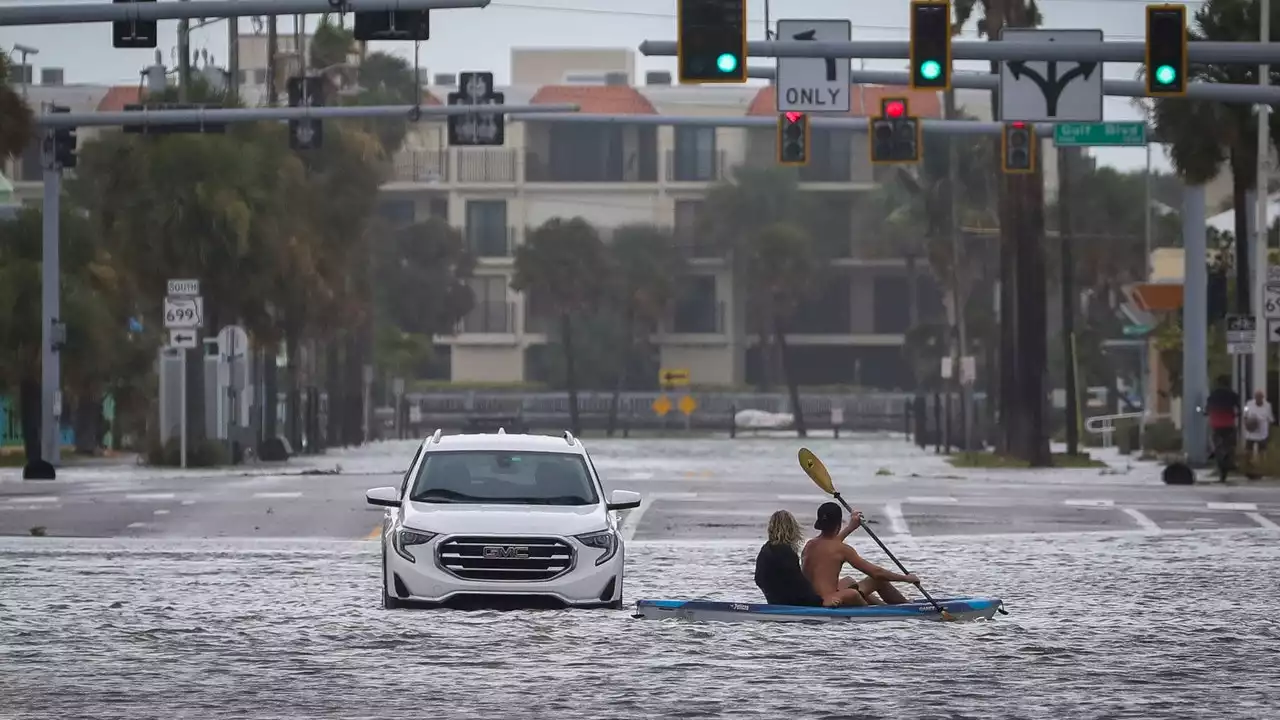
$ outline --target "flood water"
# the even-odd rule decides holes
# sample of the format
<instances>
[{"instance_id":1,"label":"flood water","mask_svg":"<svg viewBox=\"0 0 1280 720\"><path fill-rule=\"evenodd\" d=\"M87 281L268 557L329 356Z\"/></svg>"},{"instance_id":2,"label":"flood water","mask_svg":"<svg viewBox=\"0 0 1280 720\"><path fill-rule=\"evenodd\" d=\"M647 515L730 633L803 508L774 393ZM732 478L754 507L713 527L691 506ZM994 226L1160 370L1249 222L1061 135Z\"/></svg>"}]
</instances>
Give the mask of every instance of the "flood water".
<instances>
[{"instance_id":1,"label":"flood water","mask_svg":"<svg viewBox=\"0 0 1280 720\"><path fill-rule=\"evenodd\" d=\"M968 624L912 622L869 625L699 624L631 619L629 611L383 611L378 604L378 545L372 542L266 541L0 539L0 718L700 718L1066 718L1074 720L1125 718L1280 718L1280 585L1276 536L1252 530L1187 534L910 538L898 555L923 577L940 579L929 587L935 595L991 594L1004 598L1011 615ZM751 578L755 542L672 543L652 540L628 546L627 599L703 597L760 601Z\"/></svg>"}]
</instances>

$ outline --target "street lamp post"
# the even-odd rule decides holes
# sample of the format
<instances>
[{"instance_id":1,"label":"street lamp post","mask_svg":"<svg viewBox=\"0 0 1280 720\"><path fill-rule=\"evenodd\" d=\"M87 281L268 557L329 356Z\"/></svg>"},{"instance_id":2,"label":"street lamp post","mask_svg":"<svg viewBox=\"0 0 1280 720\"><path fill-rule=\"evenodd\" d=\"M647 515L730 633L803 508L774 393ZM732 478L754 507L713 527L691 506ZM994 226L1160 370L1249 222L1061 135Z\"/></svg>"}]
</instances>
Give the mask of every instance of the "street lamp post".
<instances>
[{"instance_id":1,"label":"street lamp post","mask_svg":"<svg viewBox=\"0 0 1280 720\"><path fill-rule=\"evenodd\" d=\"M27 59L28 55L38 55L40 51L36 48L15 43L10 53L10 57L14 51L22 55L21 65L23 69L22 96L25 102L28 96L28 88L30 81L27 75Z\"/></svg>"}]
</instances>

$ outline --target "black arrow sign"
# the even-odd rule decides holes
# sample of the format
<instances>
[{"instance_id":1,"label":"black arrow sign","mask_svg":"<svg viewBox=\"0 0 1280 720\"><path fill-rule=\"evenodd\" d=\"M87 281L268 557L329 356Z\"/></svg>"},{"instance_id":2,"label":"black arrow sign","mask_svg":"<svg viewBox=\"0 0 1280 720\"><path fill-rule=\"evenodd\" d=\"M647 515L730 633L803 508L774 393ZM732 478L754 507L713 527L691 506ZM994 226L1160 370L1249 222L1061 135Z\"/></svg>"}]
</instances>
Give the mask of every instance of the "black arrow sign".
<instances>
[{"instance_id":1,"label":"black arrow sign","mask_svg":"<svg viewBox=\"0 0 1280 720\"><path fill-rule=\"evenodd\" d=\"M836 79L836 60L833 58L826 58L826 78L828 82L834 82ZM816 29L811 29L792 35L793 39L799 41L816 41Z\"/></svg>"},{"instance_id":2,"label":"black arrow sign","mask_svg":"<svg viewBox=\"0 0 1280 720\"><path fill-rule=\"evenodd\" d=\"M667 383L672 383L679 380L684 380L686 377L686 373L680 372L667 371L663 373L663 380Z\"/></svg>"},{"instance_id":3,"label":"black arrow sign","mask_svg":"<svg viewBox=\"0 0 1280 720\"><path fill-rule=\"evenodd\" d=\"M1021 80L1024 75L1038 86L1041 91L1046 103L1046 114L1050 117L1056 117L1059 97L1062 92L1070 82L1078 77L1089 79L1098 63L1078 63L1076 67L1066 72L1060 78L1057 73L1057 61L1047 61L1047 78L1043 77L1034 69L1028 68L1023 61L1009 61L1008 66L1016 80Z\"/></svg>"}]
</instances>

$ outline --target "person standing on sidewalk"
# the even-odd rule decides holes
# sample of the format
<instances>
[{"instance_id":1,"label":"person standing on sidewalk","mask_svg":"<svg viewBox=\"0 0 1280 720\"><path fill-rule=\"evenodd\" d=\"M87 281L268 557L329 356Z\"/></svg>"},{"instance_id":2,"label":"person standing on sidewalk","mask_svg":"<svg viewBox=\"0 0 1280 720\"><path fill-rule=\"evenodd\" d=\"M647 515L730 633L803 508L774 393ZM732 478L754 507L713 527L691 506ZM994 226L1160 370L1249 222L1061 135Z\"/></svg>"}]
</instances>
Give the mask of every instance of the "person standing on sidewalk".
<instances>
[{"instance_id":1,"label":"person standing on sidewalk","mask_svg":"<svg viewBox=\"0 0 1280 720\"><path fill-rule=\"evenodd\" d=\"M1250 454L1252 460L1255 464L1265 452L1268 444L1270 426L1276 422L1272 409L1263 390L1257 390L1251 400L1244 408L1244 437L1246 449Z\"/></svg>"}]
</instances>

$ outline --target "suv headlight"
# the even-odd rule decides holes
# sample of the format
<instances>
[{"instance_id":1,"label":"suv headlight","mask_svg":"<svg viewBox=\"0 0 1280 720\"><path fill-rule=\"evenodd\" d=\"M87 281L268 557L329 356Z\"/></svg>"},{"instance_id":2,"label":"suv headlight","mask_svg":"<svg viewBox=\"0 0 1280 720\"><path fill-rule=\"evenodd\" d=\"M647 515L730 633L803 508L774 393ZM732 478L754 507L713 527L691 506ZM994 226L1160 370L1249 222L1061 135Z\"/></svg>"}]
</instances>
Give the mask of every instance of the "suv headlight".
<instances>
[{"instance_id":1,"label":"suv headlight","mask_svg":"<svg viewBox=\"0 0 1280 720\"><path fill-rule=\"evenodd\" d=\"M426 543L436 536L436 533L417 531L398 527L393 533L392 543L395 553L413 564L416 560L408 550L409 546L421 545Z\"/></svg>"},{"instance_id":2,"label":"suv headlight","mask_svg":"<svg viewBox=\"0 0 1280 720\"><path fill-rule=\"evenodd\" d=\"M617 552L619 544L617 535L612 529L598 532L576 535L575 538L586 546L604 550L603 554L596 560L595 564L600 565L611 559Z\"/></svg>"}]
</instances>

